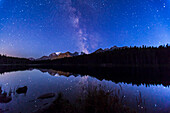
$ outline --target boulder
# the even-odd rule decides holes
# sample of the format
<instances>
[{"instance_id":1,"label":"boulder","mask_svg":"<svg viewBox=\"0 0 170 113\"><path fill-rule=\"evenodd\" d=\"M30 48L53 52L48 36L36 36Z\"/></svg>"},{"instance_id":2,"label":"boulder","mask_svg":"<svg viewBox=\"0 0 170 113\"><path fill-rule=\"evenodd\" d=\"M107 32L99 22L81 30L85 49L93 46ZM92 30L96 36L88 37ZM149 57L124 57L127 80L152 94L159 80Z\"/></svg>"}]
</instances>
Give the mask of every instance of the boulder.
<instances>
[{"instance_id":1,"label":"boulder","mask_svg":"<svg viewBox=\"0 0 170 113\"><path fill-rule=\"evenodd\" d=\"M16 90L16 91L18 94L22 94L22 93L26 94L28 89L27 86L23 86L25 87L21 87Z\"/></svg>"}]
</instances>

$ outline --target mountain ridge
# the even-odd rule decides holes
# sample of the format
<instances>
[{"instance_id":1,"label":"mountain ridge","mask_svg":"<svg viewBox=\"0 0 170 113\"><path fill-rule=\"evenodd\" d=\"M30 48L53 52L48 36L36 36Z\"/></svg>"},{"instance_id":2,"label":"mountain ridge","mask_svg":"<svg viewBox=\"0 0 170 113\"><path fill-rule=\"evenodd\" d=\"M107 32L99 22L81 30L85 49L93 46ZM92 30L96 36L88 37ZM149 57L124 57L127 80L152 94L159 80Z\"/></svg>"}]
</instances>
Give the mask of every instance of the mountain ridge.
<instances>
[{"instance_id":1,"label":"mountain ridge","mask_svg":"<svg viewBox=\"0 0 170 113\"><path fill-rule=\"evenodd\" d=\"M52 53L48 56L43 56L37 59L34 60L52 60L59 59L67 57L72 57L81 55L85 55L87 53L82 52L78 53L80 52L76 52L72 53L68 51L64 53L60 52L56 52ZM103 48L101 48L99 49L94 52L93 52L90 54L95 53L99 53L108 51L112 51L116 49L121 49L130 48L126 46L120 47L114 46L110 48L101 49Z\"/></svg>"},{"instance_id":2,"label":"mountain ridge","mask_svg":"<svg viewBox=\"0 0 170 113\"><path fill-rule=\"evenodd\" d=\"M83 52L80 53L76 52L72 53L68 51L64 53L58 52L51 53L49 56L43 56L40 58L34 60L52 60L59 59L67 57L72 57L86 54Z\"/></svg>"}]
</instances>

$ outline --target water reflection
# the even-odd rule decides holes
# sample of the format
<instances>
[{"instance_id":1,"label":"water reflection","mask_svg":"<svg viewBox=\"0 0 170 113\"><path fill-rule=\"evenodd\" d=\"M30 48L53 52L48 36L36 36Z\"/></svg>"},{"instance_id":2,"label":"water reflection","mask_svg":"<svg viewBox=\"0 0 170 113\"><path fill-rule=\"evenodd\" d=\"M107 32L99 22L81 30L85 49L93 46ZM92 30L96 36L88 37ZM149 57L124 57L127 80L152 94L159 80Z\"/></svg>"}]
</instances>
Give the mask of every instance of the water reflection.
<instances>
[{"instance_id":1,"label":"water reflection","mask_svg":"<svg viewBox=\"0 0 170 113\"><path fill-rule=\"evenodd\" d=\"M154 112L170 112L170 88L162 85L149 85L149 87L145 87L148 85L138 85L140 86L124 83L117 83L110 81L97 79L88 75L81 75L75 74L68 72L58 71L53 69L47 70L49 69L39 69L41 70L22 71L7 73L0 75L0 84L2 87L0 91L0 97L5 94L2 92L10 92L12 93L6 94L5 98L11 98L11 100L5 104L0 102L1 111L10 112L8 113L17 112L35 112L44 108L50 105L57 97L59 93L63 93L63 98L69 100L69 102L74 103L79 96L86 94L88 89L92 87L103 87L105 91L113 91L117 90L116 92L120 91L119 96L123 98L125 103L126 103L131 107L135 109L139 112L145 112L145 111L149 113ZM21 89L21 93L14 93L16 89ZM22 94L26 91L26 95ZM22 90L26 88L28 90Z\"/></svg>"},{"instance_id":2,"label":"water reflection","mask_svg":"<svg viewBox=\"0 0 170 113\"><path fill-rule=\"evenodd\" d=\"M150 84L155 85L159 85L163 84L165 86L169 86L170 84L170 67L166 66L151 66L137 67L139 66L133 67L116 67L112 68L100 67L94 67L88 66L90 67L76 66L59 66L47 65L49 66L43 65L28 66L30 65L24 66L19 66L21 65L17 66L0 66L0 73L4 74L3 73L15 71L20 71L38 69L43 73L48 72L50 75L55 76L53 75L58 76L63 75L69 77L67 76L74 75L74 76L83 75L81 76L89 75L96 78L100 80L106 79L107 80L111 80L117 83L121 82L128 83L135 85L144 85L149 86Z\"/></svg>"},{"instance_id":3,"label":"water reflection","mask_svg":"<svg viewBox=\"0 0 170 113\"><path fill-rule=\"evenodd\" d=\"M67 77L68 77L72 74L69 72L57 71L58 70L48 69L39 69L40 71L44 73L47 72L51 75L54 76L59 76L63 75Z\"/></svg>"}]
</instances>

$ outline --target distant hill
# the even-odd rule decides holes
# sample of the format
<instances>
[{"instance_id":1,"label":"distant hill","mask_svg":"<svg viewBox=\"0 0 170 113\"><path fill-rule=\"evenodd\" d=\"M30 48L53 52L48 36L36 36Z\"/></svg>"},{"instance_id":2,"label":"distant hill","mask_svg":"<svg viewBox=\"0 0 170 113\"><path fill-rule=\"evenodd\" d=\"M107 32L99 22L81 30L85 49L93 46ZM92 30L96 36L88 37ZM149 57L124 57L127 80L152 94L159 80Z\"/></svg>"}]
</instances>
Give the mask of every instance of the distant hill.
<instances>
[{"instance_id":1,"label":"distant hill","mask_svg":"<svg viewBox=\"0 0 170 113\"><path fill-rule=\"evenodd\" d=\"M118 49L125 49L130 48L126 46L122 47L112 46L114 47L103 49L101 48L95 51L94 53L100 53L104 52L111 51Z\"/></svg>"}]
</instances>

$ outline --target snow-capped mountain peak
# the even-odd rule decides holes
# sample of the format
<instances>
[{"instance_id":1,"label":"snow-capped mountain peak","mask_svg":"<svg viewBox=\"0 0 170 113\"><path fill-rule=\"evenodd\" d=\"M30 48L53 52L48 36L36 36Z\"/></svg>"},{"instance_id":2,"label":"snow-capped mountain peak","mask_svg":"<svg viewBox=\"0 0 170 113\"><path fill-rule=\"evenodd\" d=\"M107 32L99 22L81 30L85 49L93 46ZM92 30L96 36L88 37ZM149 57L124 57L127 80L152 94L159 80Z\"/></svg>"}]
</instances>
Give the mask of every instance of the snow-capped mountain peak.
<instances>
[{"instance_id":1,"label":"snow-capped mountain peak","mask_svg":"<svg viewBox=\"0 0 170 113\"><path fill-rule=\"evenodd\" d=\"M54 54L58 55L62 53L61 52L57 52Z\"/></svg>"}]
</instances>

